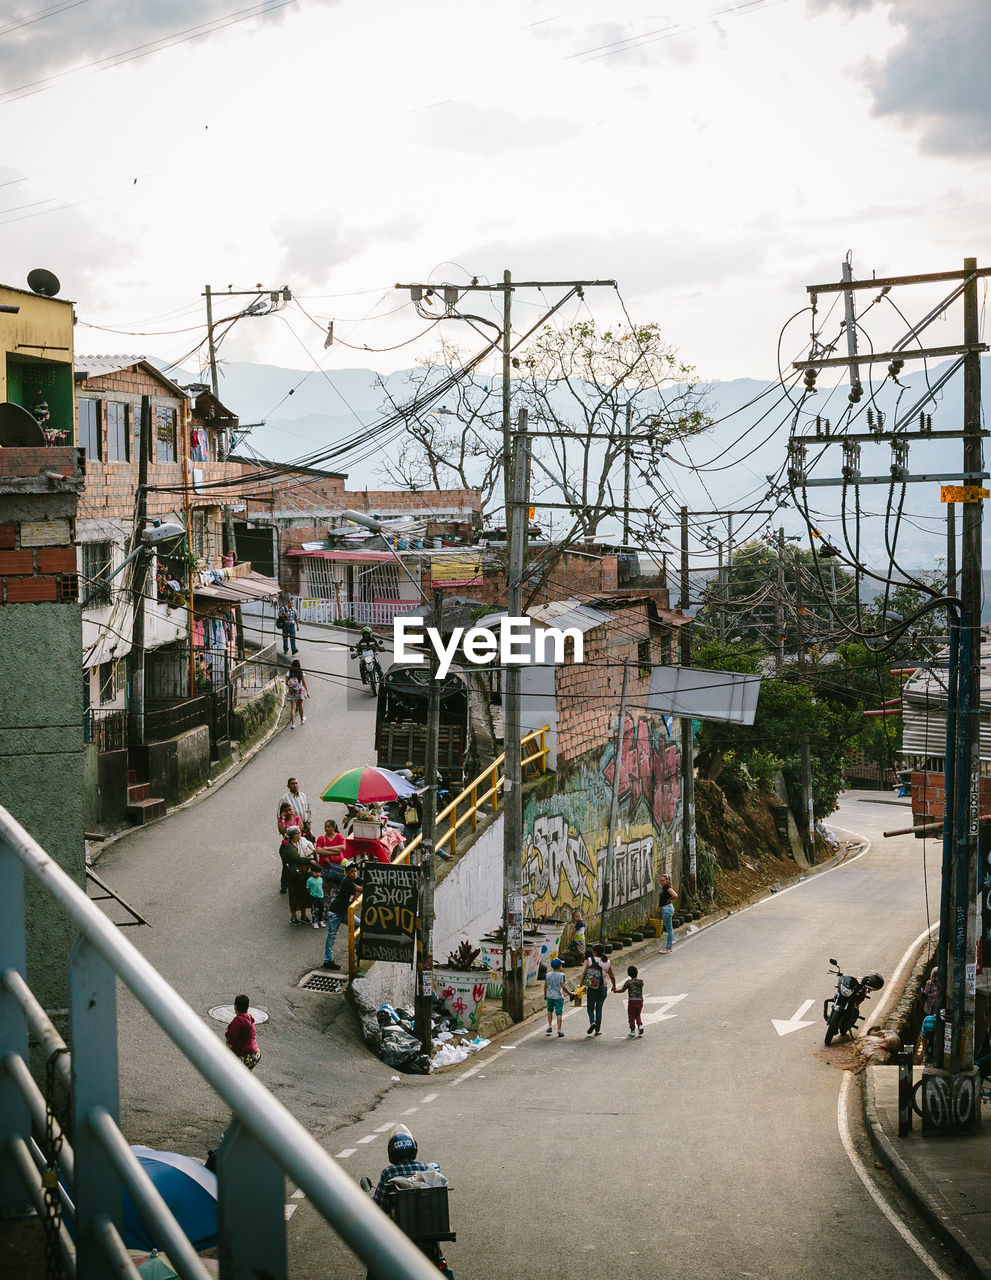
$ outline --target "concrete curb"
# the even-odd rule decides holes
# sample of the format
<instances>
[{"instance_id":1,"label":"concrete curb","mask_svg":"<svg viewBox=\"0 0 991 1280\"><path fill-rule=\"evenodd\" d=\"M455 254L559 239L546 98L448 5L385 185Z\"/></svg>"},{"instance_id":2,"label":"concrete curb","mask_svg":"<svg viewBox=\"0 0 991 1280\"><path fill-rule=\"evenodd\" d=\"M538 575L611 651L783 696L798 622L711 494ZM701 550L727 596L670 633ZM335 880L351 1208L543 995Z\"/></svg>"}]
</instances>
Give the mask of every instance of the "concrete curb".
<instances>
[{"instance_id":1,"label":"concrete curb","mask_svg":"<svg viewBox=\"0 0 991 1280\"><path fill-rule=\"evenodd\" d=\"M872 1148L889 1172L896 1183L907 1196L941 1242L953 1251L960 1261L969 1266L980 1276L991 1276L991 1263L969 1237L952 1211L940 1208L934 1195L903 1159L896 1146L884 1131L878 1112L874 1071L891 1070L891 1066L870 1066L865 1073L861 1093L863 1117L868 1138Z\"/></svg>"}]
</instances>

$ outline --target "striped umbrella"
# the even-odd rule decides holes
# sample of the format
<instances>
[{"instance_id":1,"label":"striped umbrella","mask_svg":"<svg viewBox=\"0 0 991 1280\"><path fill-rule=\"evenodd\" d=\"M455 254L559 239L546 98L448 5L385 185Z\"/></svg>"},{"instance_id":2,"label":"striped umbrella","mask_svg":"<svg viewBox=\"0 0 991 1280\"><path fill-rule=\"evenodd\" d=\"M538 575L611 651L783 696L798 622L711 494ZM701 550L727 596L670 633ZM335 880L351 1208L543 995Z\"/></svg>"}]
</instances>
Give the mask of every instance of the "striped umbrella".
<instances>
[{"instance_id":1,"label":"striped umbrella","mask_svg":"<svg viewBox=\"0 0 991 1280\"><path fill-rule=\"evenodd\" d=\"M322 794L322 801L335 801L352 804L386 802L416 794L416 788L397 773L379 767L365 766L344 771L331 782Z\"/></svg>"}]
</instances>

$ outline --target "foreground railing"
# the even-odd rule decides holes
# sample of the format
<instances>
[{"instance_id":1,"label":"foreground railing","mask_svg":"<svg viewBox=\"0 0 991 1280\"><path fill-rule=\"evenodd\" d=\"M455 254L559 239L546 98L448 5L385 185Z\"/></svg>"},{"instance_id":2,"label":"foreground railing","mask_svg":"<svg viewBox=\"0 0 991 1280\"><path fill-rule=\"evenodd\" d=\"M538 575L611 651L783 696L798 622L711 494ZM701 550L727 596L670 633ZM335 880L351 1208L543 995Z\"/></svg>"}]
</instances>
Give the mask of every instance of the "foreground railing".
<instances>
[{"instance_id":1,"label":"foreground railing","mask_svg":"<svg viewBox=\"0 0 991 1280\"><path fill-rule=\"evenodd\" d=\"M480 815L486 817L498 812L505 782L504 772L505 754L503 753L475 778L447 805L437 813L435 821L435 853L452 855L456 854L459 831L467 824L470 832L476 831ZM548 752L546 741L548 725L521 738L521 768L525 779L528 772L543 773ZM357 974L357 941L360 935L360 909L361 897L359 893L349 906L348 916L349 973L352 978ZM418 833L392 861L398 865L409 864L422 839Z\"/></svg>"},{"instance_id":2,"label":"foreground railing","mask_svg":"<svg viewBox=\"0 0 991 1280\"><path fill-rule=\"evenodd\" d=\"M4 910L0 935L0 1214L11 1217L34 1207L47 1229L46 1259L79 1280L103 1280L110 1275L141 1280L122 1238L122 1187L126 1187L145 1222L157 1232L181 1280L208 1280L209 1274L120 1132L116 979L120 980L232 1110L235 1118L218 1152L219 1263L222 1280L287 1280L284 1178L290 1177L328 1224L371 1269L384 1276L431 1280L437 1271L312 1138L308 1131L252 1076L148 962L4 808L0 807L0 901ZM70 1044L64 1043L26 983L25 872L39 882L48 912L56 902L79 934L67 964ZM44 1093L28 1071L31 1033L48 1060ZM55 1077L70 1096L67 1125L60 1125L53 1107ZM58 1220L63 1212L75 1220L73 1234Z\"/></svg>"}]
</instances>

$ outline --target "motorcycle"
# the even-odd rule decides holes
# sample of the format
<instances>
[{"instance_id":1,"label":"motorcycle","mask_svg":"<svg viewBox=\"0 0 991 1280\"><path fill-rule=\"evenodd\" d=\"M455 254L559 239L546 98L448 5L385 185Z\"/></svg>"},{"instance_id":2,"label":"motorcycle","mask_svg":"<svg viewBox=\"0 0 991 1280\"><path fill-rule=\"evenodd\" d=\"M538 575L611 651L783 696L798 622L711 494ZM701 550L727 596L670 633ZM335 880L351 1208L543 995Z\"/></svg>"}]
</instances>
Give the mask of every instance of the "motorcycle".
<instances>
[{"instance_id":1,"label":"motorcycle","mask_svg":"<svg viewBox=\"0 0 991 1280\"><path fill-rule=\"evenodd\" d=\"M377 696L378 686L383 674L377 655L374 650L366 648L359 650L353 647L350 651L351 658L359 658L359 670L362 684L368 686L373 696Z\"/></svg>"},{"instance_id":2,"label":"motorcycle","mask_svg":"<svg viewBox=\"0 0 991 1280\"><path fill-rule=\"evenodd\" d=\"M404 1231L447 1280L455 1280L454 1274L440 1248L440 1241L456 1241L456 1232L450 1230L447 1206L447 1186L418 1191L396 1191L391 1215L396 1224ZM359 1184L366 1193L371 1193L373 1189L371 1180L362 1176ZM370 1271L367 1280L375 1280Z\"/></svg>"},{"instance_id":3,"label":"motorcycle","mask_svg":"<svg viewBox=\"0 0 991 1280\"><path fill-rule=\"evenodd\" d=\"M884 984L884 978L876 972L869 972L861 979L842 973L835 958L830 958L829 963L835 967L828 971L837 974L836 993L823 1002L823 1016L827 1025L824 1040L825 1045L829 1046L836 1035L844 1035L852 1031L862 1016L859 1011L861 1005L870 995L872 991L880 989Z\"/></svg>"}]
</instances>

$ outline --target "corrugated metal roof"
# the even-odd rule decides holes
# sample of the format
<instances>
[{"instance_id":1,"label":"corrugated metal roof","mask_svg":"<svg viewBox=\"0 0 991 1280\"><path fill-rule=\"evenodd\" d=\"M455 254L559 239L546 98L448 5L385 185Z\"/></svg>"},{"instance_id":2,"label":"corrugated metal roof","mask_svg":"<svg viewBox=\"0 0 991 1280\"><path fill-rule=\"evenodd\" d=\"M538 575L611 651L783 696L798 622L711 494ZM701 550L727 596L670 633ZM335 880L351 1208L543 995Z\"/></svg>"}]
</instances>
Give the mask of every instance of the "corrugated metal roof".
<instances>
[{"instance_id":1,"label":"corrugated metal roof","mask_svg":"<svg viewBox=\"0 0 991 1280\"><path fill-rule=\"evenodd\" d=\"M948 667L948 652L945 648L938 653L936 662L929 668L921 668L904 684L902 700L902 750L905 754L942 758L945 752ZM981 672L980 759L991 760L991 642L984 641L981 647Z\"/></svg>"},{"instance_id":2,"label":"corrugated metal roof","mask_svg":"<svg viewBox=\"0 0 991 1280\"><path fill-rule=\"evenodd\" d=\"M128 369L140 366L167 385L179 396L186 397L187 393L143 355L81 355L76 353L74 357L74 369L77 374L83 374L86 379L102 377Z\"/></svg>"},{"instance_id":3,"label":"corrugated metal roof","mask_svg":"<svg viewBox=\"0 0 991 1280\"><path fill-rule=\"evenodd\" d=\"M612 621L612 616L592 608L577 600L551 602L530 608L526 615L534 622L544 627L575 628L584 633L605 622ZM477 627L490 628L501 618L508 615L505 609L485 616L478 620Z\"/></svg>"},{"instance_id":4,"label":"corrugated metal roof","mask_svg":"<svg viewBox=\"0 0 991 1280\"><path fill-rule=\"evenodd\" d=\"M279 583L273 579L252 571L242 577L229 579L219 583L212 583L208 585L194 584L194 595L199 598L212 599L237 603L243 601L278 597L280 592Z\"/></svg>"}]
</instances>

